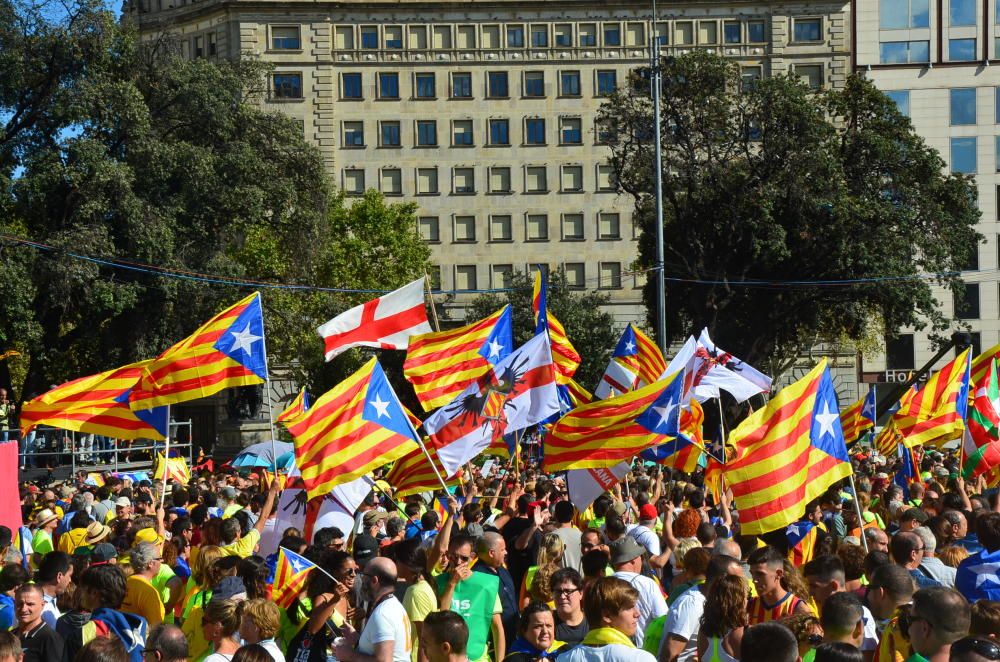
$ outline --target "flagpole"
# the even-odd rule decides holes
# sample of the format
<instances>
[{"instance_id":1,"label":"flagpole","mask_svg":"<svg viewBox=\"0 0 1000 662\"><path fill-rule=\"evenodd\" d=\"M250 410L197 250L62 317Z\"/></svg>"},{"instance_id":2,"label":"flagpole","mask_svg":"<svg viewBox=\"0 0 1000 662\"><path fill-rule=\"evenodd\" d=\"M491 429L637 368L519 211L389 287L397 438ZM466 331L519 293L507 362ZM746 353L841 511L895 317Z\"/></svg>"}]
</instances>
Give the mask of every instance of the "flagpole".
<instances>
[{"instance_id":1,"label":"flagpole","mask_svg":"<svg viewBox=\"0 0 1000 662\"><path fill-rule=\"evenodd\" d=\"M866 554L869 552L869 548L865 534L864 522L860 507L857 490L855 486L854 475L854 469L852 464L852 470L849 475L849 479L852 490L854 507L859 520L860 534L861 542Z\"/></svg>"},{"instance_id":2,"label":"flagpole","mask_svg":"<svg viewBox=\"0 0 1000 662\"><path fill-rule=\"evenodd\" d=\"M169 457L169 451L171 432L170 404L166 404L166 431L165 440L162 483L160 505L160 510L165 509L166 487L168 475Z\"/></svg>"},{"instance_id":3,"label":"flagpole","mask_svg":"<svg viewBox=\"0 0 1000 662\"><path fill-rule=\"evenodd\" d=\"M432 318L435 332L439 332L440 330L439 321L434 300L429 276L426 272L424 277L428 300L430 304Z\"/></svg>"},{"instance_id":4,"label":"flagpole","mask_svg":"<svg viewBox=\"0 0 1000 662\"><path fill-rule=\"evenodd\" d=\"M264 395L267 401L268 416L269 424L270 442L272 453L272 461L274 466L275 478L277 481L277 477L280 472L277 463L275 436L275 430L272 406L270 374L268 362L267 346L266 341L266 331L264 327L263 306L262 296L259 291L257 294L260 301L261 309L262 335L261 339L265 373L266 374Z\"/></svg>"}]
</instances>

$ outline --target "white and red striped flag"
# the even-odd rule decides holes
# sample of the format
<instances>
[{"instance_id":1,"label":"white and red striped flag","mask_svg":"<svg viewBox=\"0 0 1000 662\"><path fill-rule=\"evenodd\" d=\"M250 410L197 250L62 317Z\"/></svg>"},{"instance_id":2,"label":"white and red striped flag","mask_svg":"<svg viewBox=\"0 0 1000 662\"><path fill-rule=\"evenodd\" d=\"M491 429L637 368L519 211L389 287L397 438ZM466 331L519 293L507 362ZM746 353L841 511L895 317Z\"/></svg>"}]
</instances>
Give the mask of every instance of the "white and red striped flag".
<instances>
[{"instance_id":1,"label":"white and red striped flag","mask_svg":"<svg viewBox=\"0 0 1000 662\"><path fill-rule=\"evenodd\" d=\"M317 329L325 344L325 360L329 361L348 349L361 346L388 349L407 349L410 336L432 332L426 313L424 294L424 279L421 278L383 296L350 309L333 318Z\"/></svg>"}]
</instances>

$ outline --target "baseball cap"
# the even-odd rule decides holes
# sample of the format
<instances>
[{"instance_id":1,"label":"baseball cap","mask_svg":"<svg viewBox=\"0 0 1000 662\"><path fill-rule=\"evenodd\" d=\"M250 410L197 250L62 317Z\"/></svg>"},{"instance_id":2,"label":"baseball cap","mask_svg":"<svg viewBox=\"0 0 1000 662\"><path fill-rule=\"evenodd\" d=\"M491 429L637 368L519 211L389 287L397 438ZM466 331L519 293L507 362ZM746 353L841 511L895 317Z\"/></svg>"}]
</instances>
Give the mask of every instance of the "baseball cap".
<instances>
[{"instance_id":1,"label":"baseball cap","mask_svg":"<svg viewBox=\"0 0 1000 662\"><path fill-rule=\"evenodd\" d=\"M134 541L136 544L141 543L150 543L156 545L161 545L164 541L164 537L159 535L154 528L148 527L139 530L136 534Z\"/></svg>"},{"instance_id":2,"label":"baseball cap","mask_svg":"<svg viewBox=\"0 0 1000 662\"><path fill-rule=\"evenodd\" d=\"M378 541L371 535L364 534L356 537L354 541L353 556L359 566L363 566L370 560L376 557L378 553L379 547Z\"/></svg>"},{"instance_id":3,"label":"baseball cap","mask_svg":"<svg viewBox=\"0 0 1000 662\"><path fill-rule=\"evenodd\" d=\"M610 543L611 559L612 565L617 565L629 562L641 556L645 550L631 536L626 536Z\"/></svg>"},{"instance_id":4,"label":"baseball cap","mask_svg":"<svg viewBox=\"0 0 1000 662\"><path fill-rule=\"evenodd\" d=\"M657 518L658 514L656 508L653 504L647 503L640 507L639 512L639 518L642 520L653 520Z\"/></svg>"},{"instance_id":5,"label":"baseball cap","mask_svg":"<svg viewBox=\"0 0 1000 662\"><path fill-rule=\"evenodd\" d=\"M388 519L389 515L385 511L372 510L366 512L363 516L363 526L368 527L374 526L377 523Z\"/></svg>"},{"instance_id":6,"label":"baseball cap","mask_svg":"<svg viewBox=\"0 0 1000 662\"><path fill-rule=\"evenodd\" d=\"M90 565L96 565L108 563L110 561L117 558L118 554L116 549L111 543L101 543L95 546L94 546L90 554Z\"/></svg>"},{"instance_id":7,"label":"baseball cap","mask_svg":"<svg viewBox=\"0 0 1000 662\"><path fill-rule=\"evenodd\" d=\"M132 505L130 499L126 497L119 497L115 502L115 507L129 507Z\"/></svg>"},{"instance_id":8,"label":"baseball cap","mask_svg":"<svg viewBox=\"0 0 1000 662\"><path fill-rule=\"evenodd\" d=\"M239 577L229 576L222 579L214 588L212 592L212 600L222 599L237 600L246 599L246 588L243 582Z\"/></svg>"},{"instance_id":9,"label":"baseball cap","mask_svg":"<svg viewBox=\"0 0 1000 662\"><path fill-rule=\"evenodd\" d=\"M612 505L610 511L615 514L619 516L623 516L627 509L626 505L620 501L615 501Z\"/></svg>"},{"instance_id":10,"label":"baseball cap","mask_svg":"<svg viewBox=\"0 0 1000 662\"><path fill-rule=\"evenodd\" d=\"M237 496L237 492L235 488L230 486L226 486L221 492L222 496L227 499L235 499Z\"/></svg>"}]
</instances>

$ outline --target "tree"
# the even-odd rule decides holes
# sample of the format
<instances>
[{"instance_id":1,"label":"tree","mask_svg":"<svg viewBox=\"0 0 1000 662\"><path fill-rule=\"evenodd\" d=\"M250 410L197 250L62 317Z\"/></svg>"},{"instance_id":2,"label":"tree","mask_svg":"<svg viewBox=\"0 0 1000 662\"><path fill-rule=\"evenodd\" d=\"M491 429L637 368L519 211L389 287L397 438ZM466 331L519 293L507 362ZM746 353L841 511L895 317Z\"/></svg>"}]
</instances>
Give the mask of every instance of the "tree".
<instances>
[{"instance_id":1,"label":"tree","mask_svg":"<svg viewBox=\"0 0 1000 662\"><path fill-rule=\"evenodd\" d=\"M0 0L0 118L9 118L0 137L0 236L0 318L13 321L0 327L0 350L10 347L26 354L23 395L32 396L52 383L157 355L220 309L247 295L251 287L226 285L229 280L286 283L327 288L392 289L422 274L429 254L417 236L413 205L389 205L374 191L350 206L329 184L319 152L303 139L301 128L289 117L262 109L267 68L257 62L215 62L181 59L170 41L140 44L135 34L96 4L77 3L57 21L27 5ZM322 344L314 328L335 314L372 296L366 293L262 287L270 355L322 380Z\"/></svg>"},{"instance_id":2,"label":"tree","mask_svg":"<svg viewBox=\"0 0 1000 662\"><path fill-rule=\"evenodd\" d=\"M934 280L959 293L962 280L951 274L964 268L981 238L974 229L979 217L974 186L968 177L943 173L943 160L916 135L908 119L862 75L851 75L842 89L816 94L794 77L778 76L744 85L737 63L700 51L663 61L662 147L667 336L677 340L706 326L722 347L779 375L796 356L820 343L893 335L904 326L941 332L952 322L942 313L927 275L944 274ZM653 124L648 78L637 76L603 105L598 118L608 131L618 185L635 198L637 220L642 226L639 266L655 267L655 220L652 194ZM650 278L643 295L652 318L656 309L654 278ZM788 281L841 281L834 285L768 283Z\"/></svg>"},{"instance_id":3,"label":"tree","mask_svg":"<svg viewBox=\"0 0 1000 662\"><path fill-rule=\"evenodd\" d=\"M620 334L620 329L616 329L613 317L602 308L609 303L609 297L596 291L582 292L571 289L561 271L550 271L548 277L547 309L564 325L567 335L581 357L582 361L574 379L587 389L593 389L603 374ZM534 276L521 272L516 272L512 275L508 292L481 295L472 301L467 309L469 320L484 318L509 303L512 307L515 345L521 345L533 336L535 327L532 305L532 291Z\"/></svg>"}]
</instances>

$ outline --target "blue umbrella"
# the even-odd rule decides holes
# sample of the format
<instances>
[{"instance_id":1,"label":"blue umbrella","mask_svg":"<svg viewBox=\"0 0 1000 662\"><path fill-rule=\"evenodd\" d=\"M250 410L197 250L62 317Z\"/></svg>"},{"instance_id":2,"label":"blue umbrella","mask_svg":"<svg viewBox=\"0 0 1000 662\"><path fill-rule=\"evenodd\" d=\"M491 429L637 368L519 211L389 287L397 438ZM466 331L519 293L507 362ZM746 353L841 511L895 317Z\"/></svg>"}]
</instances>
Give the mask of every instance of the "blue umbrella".
<instances>
[{"instance_id":1,"label":"blue umbrella","mask_svg":"<svg viewBox=\"0 0 1000 662\"><path fill-rule=\"evenodd\" d=\"M277 441L265 441L246 447L232 460L231 465L235 468L248 468L263 467L275 471L275 453L278 458L277 467L282 467L282 461L283 456L290 453L294 456L293 444L289 442Z\"/></svg>"}]
</instances>

